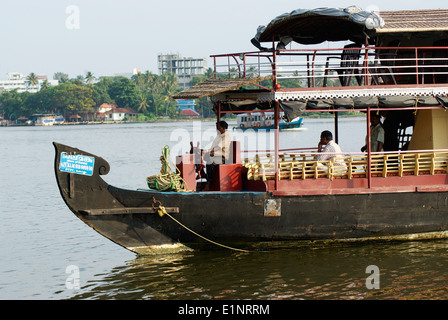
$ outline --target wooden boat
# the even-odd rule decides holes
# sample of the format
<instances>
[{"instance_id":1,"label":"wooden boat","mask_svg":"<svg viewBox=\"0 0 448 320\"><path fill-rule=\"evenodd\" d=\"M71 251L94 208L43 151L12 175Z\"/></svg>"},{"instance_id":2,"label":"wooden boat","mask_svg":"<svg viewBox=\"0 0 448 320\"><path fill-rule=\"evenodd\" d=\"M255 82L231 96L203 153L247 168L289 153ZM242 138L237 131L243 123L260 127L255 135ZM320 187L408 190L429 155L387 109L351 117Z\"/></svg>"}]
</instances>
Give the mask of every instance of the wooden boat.
<instances>
[{"instance_id":1,"label":"wooden boat","mask_svg":"<svg viewBox=\"0 0 448 320\"><path fill-rule=\"evenodd\" d=\"M259 28L253 41L260 51L214 56L216 77L175 95L176 100L211 96L219 120L224 113L242 113L251 110L283 112L289 121L305 112L333 113L335 122L334 135L338 142L338 113L354 109L366 114L366 131L357 133L371 139L369 127L371 113L386 113L384 152L373 152L369 143L365 153L344 153L325 161L316 161L316 150L283 151L279 147L278 120L275 121L275 150L249 158L242 158L239 141L232 142L232 161L219 166L210 192L197 191L194 155L179 155L176 160L179 175L188 191L129 190L109 185L102 177L110 171L107 161L91 153L55 142L55 173L61 196L74 214L98 232L118 244L139 254L201 248L231 248L237 250L253 250L306 244L360 241L433 239L448 238L448 142L446 138L448 127L447 99L448 87L448 9L370 13L352 7L344 9L297 10L274 19L269 25ZM283 49L289 41L307 44L348 39L356 43L337 49ZM296 77L304 85L294 88L282 87L281 81L287 77ZM257 77L246 71L258 64ZM291 65L291 60L298 60L290 71L281 66ZM261 47L263 42L272 43L272 50ZM430 16L433 25L422 24Z\"/></svg>"},{"instance_id":2,"label":"wooden boat","mask_svg":"<svg viewBox=\"0 0 448 320\"><path fill-rule=\"evenodd\" d=\"M262 130L271 130L275 129L274 112L254 112L252 113L245 113L237 115L237 123L235 129L239 129L244 131L250 129L255 131ZM280 131L299 131L305 129L302 127L303 123L303 117L297 117L290 122L284 121L282 112L280 112L280 117L278 126Z\"/></svg>"}]
</instances>

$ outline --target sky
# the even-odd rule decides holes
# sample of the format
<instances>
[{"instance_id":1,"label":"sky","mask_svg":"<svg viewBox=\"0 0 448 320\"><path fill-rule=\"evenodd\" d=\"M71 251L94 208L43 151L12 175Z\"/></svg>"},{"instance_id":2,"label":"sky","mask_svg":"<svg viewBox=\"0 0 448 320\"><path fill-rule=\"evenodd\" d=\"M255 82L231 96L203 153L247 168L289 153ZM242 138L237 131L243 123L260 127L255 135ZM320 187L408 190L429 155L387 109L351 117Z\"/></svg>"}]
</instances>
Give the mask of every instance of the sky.
<instances>
[{"instance_id":1,"label":"sky","mask_svg":"<svg viewBox=\"0 0 448 320\"><path fill-rule=\"evenodd\" d=\"M0 12L0 57L0 80L7 79L7 72L20 72L26 75L32 72L39 75L47 75L50 80L56 72L68 73L71 78L91 72L97 77L131 72L136 67L142 72L149 71L157 74L157 55L162 54L178 54L184 57L207 58L211 68L212 62L209 55L257 50L249 41L255 36L258 25L266 25L277 16L300 8L309 9L324 7L344 7L356 5L369 11L375 10L434 9L447 7L446 0L400 0L396 1L386 0L367 1L353 0L315 0L311 1L291 0L228 0L222 1L206 0L31 0L10 1L2 0Z\"/></svg>"}]
</instances>

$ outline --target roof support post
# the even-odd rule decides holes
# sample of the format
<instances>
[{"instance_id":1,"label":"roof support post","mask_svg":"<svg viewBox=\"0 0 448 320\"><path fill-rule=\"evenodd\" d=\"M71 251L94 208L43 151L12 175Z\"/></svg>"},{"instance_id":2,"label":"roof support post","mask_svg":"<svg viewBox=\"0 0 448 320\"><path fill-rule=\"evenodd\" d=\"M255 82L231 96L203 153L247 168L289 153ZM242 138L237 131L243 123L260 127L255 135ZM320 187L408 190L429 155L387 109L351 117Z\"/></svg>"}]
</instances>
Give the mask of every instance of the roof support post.
<instances>
[{"instance_id":1,"label":"roof support post","mask_svg":"<svg viewBox=\"0 0 448 320\"><path fill-rule=\"evenodd\" d=\"M367 137L366 141L367 153L367 172L368 184L368 188L371 188L371 140L371 134L370 125L371 119L370 114L371 110L369 105L367 108Z\"/></svg>"},{"instance_id":2,"label":"roof support post","mask_svg":"<svg viewBox=\"0 0 448 320\"><path fill-rule=\"evenodd\" d=\"M277 89L277 83L278 85L277 78L277 70L276 59L277 59L276 55L276 51L273 51L272 71L273 79L273 90L276 91Z\"/></svg>"},{"instance_id":3,"label":"roof support post","mask_svg":"<svg viewBox=\"0 0 448 320\"><path fill-rule=\"evenodd\" d=\"M275 99L274 104L274 128L275 148L275 190L278 190L279 172L278 167L279 169L279 101Z\"/></svg>"},{"instance_id":4,"label":"roof support post","mask_svg":"<svg viewBox=\"0 0 448 320\"><path fill-rule=\"evenodd\" d=\"M334 127L335 135L334 139L337 144L339 143L338 138L338 112L334 112Z\"/></svg>"}]
</instances>

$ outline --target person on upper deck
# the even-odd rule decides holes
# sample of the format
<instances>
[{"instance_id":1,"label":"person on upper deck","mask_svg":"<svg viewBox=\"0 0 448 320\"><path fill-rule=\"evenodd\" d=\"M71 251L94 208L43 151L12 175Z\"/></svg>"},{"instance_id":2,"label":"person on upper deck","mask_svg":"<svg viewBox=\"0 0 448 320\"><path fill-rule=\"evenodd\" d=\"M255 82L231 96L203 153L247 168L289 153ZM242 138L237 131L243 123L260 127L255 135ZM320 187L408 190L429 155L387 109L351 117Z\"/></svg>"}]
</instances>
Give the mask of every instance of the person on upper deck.
<instances>
[{"instance_id":1,"label":"person on upper deck","mask_svg":"<svg viewBox=\"0 0 448 320\"><path fill-rule=\"evenodd\" d=\"M322 161L329 160L334 157L335 157L339 156L335 153L342 153L340 146L333 140L333 136L331 132L327 130L326 130L321 133L320 140L318 144L318 153L321 153L315 156L317 161Z\"/></svg>"},{"instance_id":2,"label":"person on upper deck","mask_svg":"<svg viewBox=\"0 0 448 320\"><path fill-rule=\"evenodd\" d=\"M228 126L227 122L223 121L216 122L216 128L218 133L212 144L211 148L206 150L201 150L204 154L204 159L206 162L206 176L207 180L206 185L203 190L205 191L209 190L211 181L212 181L217 164L224 164L229 160L230 154L231 137L227 130Z\"/></svg>"},{"instance_id":3,"label":"person on upper deck","mask_svg":"<svg viewBox=\"0 0 448 320\"><path fill-rule=\"evenodd\" d=\"M382 152L384 151L383 147L385 139L385 131L382 125L381 120L381 115L376 113L371 113L370 121L371 123L370 130L371 142L370 147L371 145L371 152ZM363 152L367 150L367 136L366 138L366 145L364 145L361 149L362 153Z\"/></svg>"}]
</instances>

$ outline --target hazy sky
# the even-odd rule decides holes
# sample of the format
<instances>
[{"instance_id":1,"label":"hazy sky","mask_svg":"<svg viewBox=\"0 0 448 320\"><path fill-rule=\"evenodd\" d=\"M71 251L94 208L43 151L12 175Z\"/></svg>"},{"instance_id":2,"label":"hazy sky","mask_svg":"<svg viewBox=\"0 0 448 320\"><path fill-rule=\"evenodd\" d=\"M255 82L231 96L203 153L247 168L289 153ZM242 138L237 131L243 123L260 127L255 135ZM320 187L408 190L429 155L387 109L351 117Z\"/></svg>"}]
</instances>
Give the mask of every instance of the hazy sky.
<instances>
[{"instance_id":1,"label":"hazy sky","mask_svg":"<svg viewBox=\"0 0 448 320\"><path fill-rule=\"evenodd\" d=\"M137 66L143 72L147 70L157 74L157 54L178 53L185 57L207 58L214 54L256 50L249 40L255 35L258 26L267 24L272 19L279 15L299 8L340 7L356 5L364 9L395 10L408 9L425 9L446 8L446 0L409 0L403 1L379 0L375 1L345 0L334 1L326 0L303 1L299 0L228 0L222 1L206 0L28 0L13 1L1 0L0 19L0 43L2 48L0 63L0 80L7 78L7 72L46 74L51 80L55 72L66 72L72 78L90 71L96 76L130 72Z\"/></svg>"}]
</instances>

